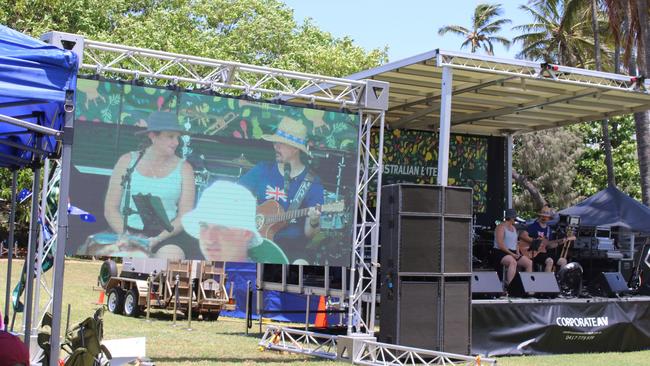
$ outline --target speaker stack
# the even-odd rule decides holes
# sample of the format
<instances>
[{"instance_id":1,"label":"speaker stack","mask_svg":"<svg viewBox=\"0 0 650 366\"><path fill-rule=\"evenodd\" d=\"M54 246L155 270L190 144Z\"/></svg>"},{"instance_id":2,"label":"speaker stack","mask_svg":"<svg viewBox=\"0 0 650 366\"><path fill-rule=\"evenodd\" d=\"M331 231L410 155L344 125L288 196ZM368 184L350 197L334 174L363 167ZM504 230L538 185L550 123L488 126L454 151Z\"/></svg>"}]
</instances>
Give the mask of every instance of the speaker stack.
<instances>
[{"instance_id":1,"label":"speaker stack","mask_svg":"<svg viewBox=\"0 0 650 366\"><path fill-rule=\"evenodd\" d=\"M445 187L428 185L398 184L384 186L382 190L380 227L381 257L381 280L380 325L379 340L387 343L469 355L471 346L471 249L472 227L472 189L462 187Z\"/></svg>"}]
</instances>

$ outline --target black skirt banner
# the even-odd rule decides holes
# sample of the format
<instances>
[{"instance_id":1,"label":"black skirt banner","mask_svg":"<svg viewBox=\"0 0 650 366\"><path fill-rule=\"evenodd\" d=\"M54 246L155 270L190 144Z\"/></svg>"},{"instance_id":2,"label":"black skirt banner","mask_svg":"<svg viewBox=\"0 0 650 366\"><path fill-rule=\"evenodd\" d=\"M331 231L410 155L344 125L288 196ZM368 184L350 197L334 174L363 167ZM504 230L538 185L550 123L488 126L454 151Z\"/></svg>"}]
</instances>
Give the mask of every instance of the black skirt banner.
<instances>
[{"instance_id":1,"label":"black skirt banner","mask_svg":"<svg viewBox=\"0 0 650 366\"><path fill-rule=\"evenodd\" d=\"M650 297L615 300L570 300L523 302L474 302L472 306L472 349L473 353L491 356L510 355L530 355L572 353L636 351L650 349Z\"/></svg>"}]
</instances>

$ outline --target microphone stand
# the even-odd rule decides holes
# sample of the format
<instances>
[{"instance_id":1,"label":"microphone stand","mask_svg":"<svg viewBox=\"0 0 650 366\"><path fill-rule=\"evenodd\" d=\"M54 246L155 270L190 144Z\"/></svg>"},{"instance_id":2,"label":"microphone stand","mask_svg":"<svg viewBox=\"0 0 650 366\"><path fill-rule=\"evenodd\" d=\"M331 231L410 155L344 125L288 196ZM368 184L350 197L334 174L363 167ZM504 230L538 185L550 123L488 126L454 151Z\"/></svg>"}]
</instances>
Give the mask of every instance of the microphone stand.
<instances>
[{"instance_id":1,"label":"microphone stand","mask_svg":"<svg viewBox=\"0 0 650 366\"><path fill-rule=\"evenodd\" d=\"M141 160L144 156L145 150L141 150L134 164L128 168L127 168L125 173L122 177L121 186L125 194L124 199L122 212L123 222L123 232L127 232L128 217L132 214L138 212L130 208L131 194L131 185L132 175L137 165Z\"/></svg>"}]
</instances>

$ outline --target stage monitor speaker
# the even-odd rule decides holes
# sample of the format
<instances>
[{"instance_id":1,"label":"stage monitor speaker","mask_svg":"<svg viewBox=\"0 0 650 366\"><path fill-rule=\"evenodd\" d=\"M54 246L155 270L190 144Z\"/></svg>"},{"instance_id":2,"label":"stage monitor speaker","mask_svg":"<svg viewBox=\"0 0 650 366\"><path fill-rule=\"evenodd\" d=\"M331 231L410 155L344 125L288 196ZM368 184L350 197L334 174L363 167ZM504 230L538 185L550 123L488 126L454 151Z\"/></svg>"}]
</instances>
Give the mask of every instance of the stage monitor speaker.
<instances>
[{"instance_id":1,"label":"stage monitor speaker","mask_svg":"<svg viewBox=\"0 0 650 366\"><path fill-rule=\"evenodd\" d=\"M515 297L526 297L530 296L550 298L556 297L559 295L560 291L555 275L551 272L518 272L508 288L509 295Z\"/></svg>"},{"instance_id":2,"label":"stage monitor speaker","mask_svg":"<svg viewBox=\"0 0 650 366\"><path fill-rule=\"evenodd\" d=\"M479 272L473 272L471 278L471 290L473 298L496 298L502 296L504 292L502 283L499 279L497 272L493 271L483 271Z\"/></svg>"},{"instance_id":3,"label":"stage monitor speaker","mask_svg":"<svg viewBox=\"0 0 650 366\"><path fill-rule=\"evenodd\" d=\"M594 289L597 295L605 297L615 297L619 295L628 293L629 289L625 280L620 272L602 272L596 279L594 285Z\"/></svg>"},{"instance_id":4,"label":"stage monitor speaker","mask_svg":"<svg viewBox=\"0 0 650 366\"><path fill-rule=\"evenodd\" d=\"M381 290L380 315L381 313L379 340L383 342L413 347L463 354L469 354L471 350L471 315L470 282L469 277L409 277L394 279L389 283L385 280Z\"/></svg>"}]
</instances>

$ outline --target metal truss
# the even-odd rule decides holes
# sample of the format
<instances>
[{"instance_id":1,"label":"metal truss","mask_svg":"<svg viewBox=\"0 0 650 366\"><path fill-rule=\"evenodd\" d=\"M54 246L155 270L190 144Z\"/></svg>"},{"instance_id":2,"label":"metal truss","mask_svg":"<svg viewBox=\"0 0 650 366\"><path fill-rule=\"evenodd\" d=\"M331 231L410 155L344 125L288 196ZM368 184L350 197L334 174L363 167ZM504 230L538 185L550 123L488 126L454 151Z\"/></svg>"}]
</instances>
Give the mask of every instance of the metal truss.
<instances>
[{"instance_id":1,"label":"metal truss","mask_svg":"<svg viewBox=\"0 0 650 366\"><path fill-rule=\"evenodd\" d=\"M42 264L49 254L54 255L56 244L58 209L55 205L49 205L48 202L57 202L59 181L61 171L59 161L46 159L44 163L43 188L42 193L40 215L39 219L40 223L39 244L37 251L36 261L37 265L36 272L36 281L38 285L35 289L34 302L35 303L33 317L36 321L32 330L36 332L41 324L44 314L51 309L53 302L53 284L49 283L47 277L43 276ZM40 299L43 293L47 300L43 303Z\"/></svg>"},{"instance_id":2,"label":"metal truss","mask_svg":"<svg viewBox=\"0 0 650 366\"><path fill-rule=\"evenodd\" d=\"M497 365L497 360L490 358L483 358L479 356L474 357L455 354L401 346L370 341L363 341L360 352L354 357L353 363L363 365L397 365L401 366L412 365L464 365L468 366Z\"/></svg>"},{"instance_id":3,"label":"metal truss","mask_svg":"<svg viewBox=\"0 0 650 366\"><path fill-rule=\"evenodd\" d=\"M317 333L283 327L269 326L266 330L262 338L258 344L266 349L271 349L321 357L329 359L337 359L336 348L336 342L337 336Z\"/></svg>"},{"instance_id":4,"label":"metal truss","mask_svg":"<svg viewBox=\"0 0 650 366\"><path fill-rule=\"evenodd\" d=\"M492 57L438 50L436 57L436 67L448 66L457 69L476 71L486 71L492 73L528 78L551 79L560 82L581 86L594 86L607 89L625 91L635 90L647 94L650 87L650 83L644 80L638 80L629 76L582 69L557 65L549 65L544 69L540 63L531 61L503 59Z\"/></svg>"},{"instance_id":5,"label":"metal truss","mask_svg":"<svg viewBox=\"0 0 650 366\"><path fill-rule=\"evenodd\" d=\"M384 114L366 110L359 111L360 120L358 165L354 224L355 232L350 275L350 291L348 307L348 334L362 333L372 335L374 330L377 282L379 234L379 214L380 210L384 120ZM372 152L371 135L373 129L378 133L379 141L376 152ZM372 208L369 195L372 191L376 192L375 208ZM364 313L364 301L366 304Z\"/></svg>"},{"instance_id":6,"label":"metal truss","mask_svg":"<svg viewBox=\"0 0 650 366\"><path fill-rule=\"evenodd\" d=\"M46 312L51 311L54 299L54 288L49 276L44 275L43 264L47 259L49 254L53 257L56 244L58 213L58 206L47 203L57 202L59 181L61 172L60 161L56 160L44 159L43 184L40 192L32 192L32 199L40 199L40 207L38 216L32 219L38 221L38 246L35 251L34 270L34 285L26 288L24 297L30 296L27 291L33 289L32 295L33 299L31 308L25 308L24 312L31 311L31 320L28 325L24 316L22 327L23 334L28 334L32 339L37 336L43 318ZM32 362L40 362L44 352L39 348L37 352L32 352Z\"/></svg>"},{"instance_id":7,"label":"metal truss","mask_svg":"<svg viewBox=\"0 0 650 366\"><path fill-rule=\"evenodd\" d=\"M338 104L342 107L358 107L361 103L366 82L324 76L232 62L133 47L89 40L84 40L83 63L80 68L101 75L111 75L120 78L128 77L136 79L165 80L171 83L188 87L208 88L216 92L244 94L263 99L298 98L313 103L320 101Z\"/></svg>"}]
</instances>

